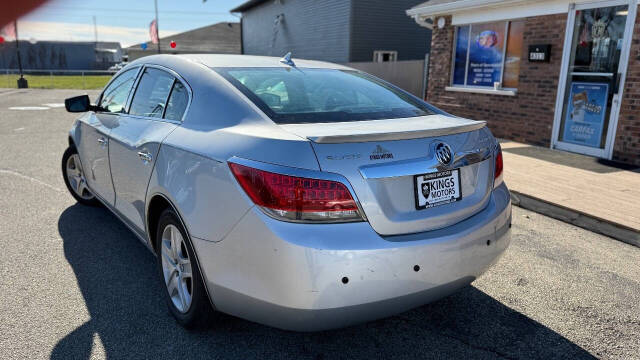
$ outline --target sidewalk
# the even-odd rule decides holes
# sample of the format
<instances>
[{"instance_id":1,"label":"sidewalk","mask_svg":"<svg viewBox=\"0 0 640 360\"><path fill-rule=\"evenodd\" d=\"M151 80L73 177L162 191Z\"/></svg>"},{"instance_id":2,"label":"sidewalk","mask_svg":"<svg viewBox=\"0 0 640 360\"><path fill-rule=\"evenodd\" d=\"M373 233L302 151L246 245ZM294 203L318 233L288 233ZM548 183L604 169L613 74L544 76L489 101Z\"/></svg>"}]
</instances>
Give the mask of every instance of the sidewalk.
<instances>
[{"instance_id":1,"label":"sidewalk","mask_svg":"<svg viewBox=\"0 0 640 360\"><path fill-rule=\"evenodd\" d=\"M513 195L514 204L620 240L640 247L640 169L613 163L586 156L508 141L502 141L504 164L504 178Z\"/></svg>"}]
</instances>

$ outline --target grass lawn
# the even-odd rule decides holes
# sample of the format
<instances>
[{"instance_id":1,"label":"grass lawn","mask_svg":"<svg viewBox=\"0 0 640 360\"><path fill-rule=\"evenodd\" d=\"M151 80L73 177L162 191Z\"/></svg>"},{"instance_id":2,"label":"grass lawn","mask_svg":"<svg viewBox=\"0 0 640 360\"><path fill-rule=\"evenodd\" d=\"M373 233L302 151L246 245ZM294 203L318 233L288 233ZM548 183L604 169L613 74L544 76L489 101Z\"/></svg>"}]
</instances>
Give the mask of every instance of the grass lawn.
<instances>
[{"instance_id":1,"label":"grass lawn","mask_svg":"<svg viewBox=\"0 0 640 360\"><path fill-rule=\"evenodd\" d=\"M27 79L29 88L54 89L99 89L103 88L112 76L110 75L88 75L84 76L78 75L55 75L51 76L47 75L25 75L24 77ZM20 75L8 75L0 75L0 88L17 88L17 80Z\"/></svg>"}]
</instances>

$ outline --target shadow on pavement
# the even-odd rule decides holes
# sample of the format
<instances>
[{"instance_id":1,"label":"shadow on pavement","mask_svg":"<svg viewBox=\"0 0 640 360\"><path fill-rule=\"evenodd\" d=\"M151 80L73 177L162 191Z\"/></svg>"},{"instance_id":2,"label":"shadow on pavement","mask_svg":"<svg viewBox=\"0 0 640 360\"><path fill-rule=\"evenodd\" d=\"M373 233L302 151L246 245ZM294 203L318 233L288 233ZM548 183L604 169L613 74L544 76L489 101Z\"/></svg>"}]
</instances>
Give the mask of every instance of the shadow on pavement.
<instances>
[{"instance_id":1,"label":"shadow on pavement","mask_svg":"<svg viewBox=\"0 0 640 360\"><path fill-rule=\"evenodd\" d=\"M177 325L170 316L160 294L164 290L157 276L154 257L125 226L105 209L91 208L76 204L66 209L59 218L58 227L64 243L64 253L74 271L91 319L58 341L50 356L54 359L89 359L95 338L99 337L107 358L307 358L315 359L336 358L497 358L593 358L589 353L549 328L506 306L471 285L450 297L394 317L344 329L314 333L296 333L279 330L223 315L209 330L189 332Z\"/></svg>"}]
</instances>

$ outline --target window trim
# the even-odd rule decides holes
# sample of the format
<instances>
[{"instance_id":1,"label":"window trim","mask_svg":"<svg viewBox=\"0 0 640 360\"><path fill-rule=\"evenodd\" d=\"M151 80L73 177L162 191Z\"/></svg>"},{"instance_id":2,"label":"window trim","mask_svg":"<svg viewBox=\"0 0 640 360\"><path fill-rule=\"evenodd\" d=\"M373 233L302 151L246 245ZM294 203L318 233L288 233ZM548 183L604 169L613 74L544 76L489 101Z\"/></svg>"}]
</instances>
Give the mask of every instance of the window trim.
<instances>
[{"instance_id":1,"label":"window trim","mask_svg":"<svg viewBox=\"0 0 640 360\"><path fill-rule=\"evenodd\" d=\"M123 109L127 110L124 112L99 112L102 114L123 114L128 112L128 107L129 101L132 96L132 91L135 87L137 83L140 73L141 65L135 65L128 68L124 68L120 70L117 74L110 79L101 92L96 101L96 105L100 105L105 92L112 83L119 77L126 72L137 68L137 71L134 76L134 82L129 90L127 97L127 99L124 104Z\"/></svg>"},{"instance_id":2,"label":"window trim","mask_svg":"<svg viewBox=\"0 0 640 360\"><path fill-rule=\"evenodd\" d=\"M177 124L182 124L184 121L187 115L191 105L193 96L192 90L187 81L175 71L162 65L154 64L143 64L139 72L132 88L133 89L127 102L126 111L121 115L125 115L131 118L138 119L151 120ZM172 120L164 118L166 111L166 105L161 118L129 114L131 104L134 96L137 90L138 86L146 68L152 68L167 72L167 73L175 78L167 97L166 102L168 101L176 81L180 81L187 90L188 96L188 102L184 112L180 120Z\"/></svg>"},{"instance_id":3,"label":"window trim","mask_svg":"<svg viewBox=\"0 0 640 360\"><path fill-rule=\"evenodd\" d=\"M449 86L444 87L446 91L472 92L493 94L500 95L507 95L514 96L517 92L518 88L508 87L503 87L506 59L508 40L511 28L512 21L519 21L519 19L514 20L499 20L479 23L459 24L454 26L453 49L451 62L451 66ZM505 22L505 34L502 52L502 59L500 79L500 87L496 89L492 86L467 85L470 52L471 36L473 25L478 25ZM454 84L455 65L457 52L457 43L459 28L469 26L469 30L466 56L465 69L464 84Z\"/></svg>"},{"instance_id":4,"label":"window trim","mask_svg":"<svg viewBox=\"0 0 640 360\"><path fill-rule=\"evenodd\" d=\"M398 51L394 50L374 50L373 55L373 62L375 63L396 62L398 61ZM380 54L381 55L385 54L386 53L393 57L393 60L385 61L376 61Z\"/></svg>"}]
</instances>

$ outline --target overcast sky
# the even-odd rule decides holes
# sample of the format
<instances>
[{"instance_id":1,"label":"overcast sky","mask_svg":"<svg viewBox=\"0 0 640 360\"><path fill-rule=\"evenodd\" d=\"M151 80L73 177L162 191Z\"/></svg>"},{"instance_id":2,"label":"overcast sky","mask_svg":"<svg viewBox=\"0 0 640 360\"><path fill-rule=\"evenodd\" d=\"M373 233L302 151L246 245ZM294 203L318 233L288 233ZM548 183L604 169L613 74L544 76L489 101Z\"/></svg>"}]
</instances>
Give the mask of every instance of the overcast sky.
<instances>
[{"instance_id":1,"label":"overcast sky","mask_svg":"<svg viewBox=\"0 0 640 360\"><path fill-rule=\"evenodd\" d=\"M35 41L41 40L94 41L93 15L96 19L99 41L117 41L126 46L149 40L148 26L154 17L154 0L51 0L37 10L19 19L18 24L19 39ZM238 17L231 15L228 11L246 0L190 0L158 0L160 37L224 21L239 21Z\"/></svg>"}]
</instances>

